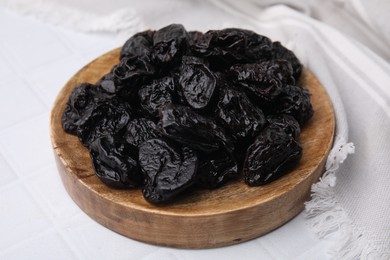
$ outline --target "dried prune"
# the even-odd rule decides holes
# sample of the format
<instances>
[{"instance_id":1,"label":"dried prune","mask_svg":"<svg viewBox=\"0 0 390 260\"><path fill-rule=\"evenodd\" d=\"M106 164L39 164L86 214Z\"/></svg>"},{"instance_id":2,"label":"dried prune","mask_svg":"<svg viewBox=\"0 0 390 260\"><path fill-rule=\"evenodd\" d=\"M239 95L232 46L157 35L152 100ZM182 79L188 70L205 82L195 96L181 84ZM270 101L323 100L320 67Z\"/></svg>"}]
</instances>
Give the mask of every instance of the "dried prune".
<instances>
[{"instance_id":1,"label":"dried prune","mask_svg":"<svg viewBox=\"0 0 390 260\"><path fill-rule=\"evenodd\" d=\"M198 157L196 152L187 147L175 146L162 139L150 139L140 145L139 154L139 162L145 177L145 184L143 188L143 194L146 199L153 203L160 203L168 201L189 187L194 183L198 164Z\"/></svg>"},{"instance_id":2,"label":"dried prune","mask_svg":"<svg viewBox=\"0 0 390 260\"><path fill-rule=\"evenodd\" d=\"M211 155L204 159L200 161L198 169L196 178L198 178L196 182L198 186L205 188L212 189L216 188L222 185L228 181L239 177L238 166L235 160L231 156L226 153L221 152L217 152L215 155Z\"/></svg>"},{"instance_id":3,"label":"dried prune","mask_svg":"<svg viewBox=\"0 0 390 260\"><path fill-rule=\"evenodd\" d=\"M256 139L253 144L249 146L245 160L243 170L245 182L250 186L254 186L266 184L280 177L285 174L287 169L288 169L301 158L302 152L301 145L291 136L287 134L283 128L277 125L271 125L265 129L264 129Z\"/></svg>"},{"instance_id":4,"label":"dried prune","mask_svg":"<svg viewBox=\"0 0 390 260\"><path fill-rule=\"evenodd\" d=\"M95 84L81 83L71 94L62 117L62 126L66 132L78 136L81 143L89 149L97 176L106 184L116 188L130 188L141 186L146 200L156 204L167 202L191 187L214 189L233 179L238 179L242 174L246 183L252 186L266 184L285 174L301 157L302 149L298 142L301 128L314 115L308 90L297 86L302 72L302 65L295 54L280 44L252 31L234 28L204 32L188 31L181 24L172 24L157 30L148 30L135 34L125 42L120 52L120 61Z\"/></svg>"},{"instance_id":5,"label":"dried prune","mask_svg":"<svg viewBox=\"0 0 390 260\"><path fill-rule=\"evenodd\" d=\"M300 134L300 126L297 120L293 117L288 115L282 114L278 114L276 115L271 115L267 116L267 122L271 125L275 124L283 128L287 134L297 140Z\"/></svg>"},{"instance_id":6,"label":"dried prune","mask_svg":"<svg viewBox=\"0 0 390 260\"><path fill-rule=\"evenodd\" d=\"M130 156L133 152L131 146L124 142L119 141L111 135L106 135L94 140L90 145L89 149L96 175L106 184L115 188L132 188L137 187L142 184L143 177L139 169L137 159Z\"/></svg>"},{"instance_id":7,"label":"dried prune","mask_svg":"<svg viewBox=\"0 0 390 260\"><path fill-rule=\"evenodd\" d=\"M130 108L124 103L117 103L108 101L96 105L91 112L88 118L81 123L80 124L77 129L77 135L83 145L87 147L95 140L103 136L110 135L114 135L118 133L125 128L130 119Z\"/></svg>"},{"instance_id":8,"label":"dried prune","mask_svg":"<svg viewBox=\"0 0 390 260\"><path fill-rule=\"evenodd\" d=\"M195 39L193 47L193 51L199 55L208 57L214 69L218 70L222 70L229 67L234 64L239 63L249 63L267 60L272 56L272 42L267 37L260 35L248 30L233 28L227 28L229 29L217 30L211 30L202 35L198 35Z\"/></svg>"},{"instance_id":9,"label":"dried prune","mask_svg":"<svg viewBox=\"0 0 390 260\"><path fill-rule=\"evenodd\" d=\"M196 150L202 151L208 153L216 151L222 148L229 152L233 151L232 143L231 139L219 125L213 120L200 115L188 107L170 104L166 104L161 109L161 117L162 131L165 136L175 141L191 147Z\"/></svg>"},{"instance_id":10,"label":"dried prune","mask_svg":"<svg viewBox=\"0 0 390 260\"><path fill-rule=\"evenodd\" d=\"M215 91L216 79L212 72L208 68L202 64L192 64L190 65L183 65L179 82L185 99L192 108L196 109L200 109L204 108L208 106L212 98Z\"/></svg>"},{"instance_id":11,"label":"dried prune","mask_svg":"<svg viewBox=\"0 0 390 260\"><path fill-rule=\"evenodd\" d=\"M216 108L216 117L221 124L239 141L253 141L254 138L265 125L265 117L261 109L253 105L245 93L229 88L221 89L221 95Z\"/></svg>"},{"instance_id":12,"label":"dried prune","mask_svg":"<svg viewBox=\"0 0 390 260\"><path fill-rule=\"evenodd\" d=\"M127 56L145 56L151 58L153 53L153 39L154 31L150 30L148 30L143 32L137 33L128 39L125 43L121 49L120 56L121 59Z\"/></svg>"},{"instance_id":13,"label":"dried prune","mask_svg":"<svg viewBox=\"0 0 390 260\"><path fill-rule=\"evenodd\" d=\"M160 106L168 102L172 102L173 98L176 88L174 79L171 77L163 77L165 78L155 80L149 84L141 87L138 92L138 95L141 107L150 115L155 117L159 117L159 110Z\"/></svg>"},{"instance_id":14,"label":"dried prune","mask_svg":"<svg viewBox=\"0 0 390 260\"><path fill-rule=\"evenodd\" d=\"M285 114L293 116L297 120L301 126L305 124L312 116L314 112L310 100L310 95L308 90L297 86L289 85L283 89L281 94L276 101L270 108L270 113L275 114Z\"/></svg>"},{"instance_id":15,"label":"dried prune","mask_svg":"<svg viewBox=\"0 0 390 260\"><path fill-rule=\"evenodd\" d=\"M163 28L162 28L154 33L153 37L153 41L154 51L156 59L162 63L174 62L181 55L185 52L188 46L189 38L188 33L182 25L176 24L172 24Z\"/></svg>"},{"instance_id":16,"label":"dried prune","mask_svg":"<svg viewBox=\"0 0 390 260\"><path fill-rule=\"evenodd\" d=\"M133 147L137 147L142 143L150 139L157 138L155 137L161 136L161 134L157 129L156 124L152 121L145 118L138 118L131 120L127 125L125 130L123 133L123 139L125 139L127 143L133 146Z\"/></svg>"},{"instance_id":17,"label":"dried prune","mask_svg":"<svg viewBox=\"0 0 390 260\"><path fill-rule=\"evenodd\" d=\"M275 59L282 59L287 60L291 64L293 71L293 76L297 82L302 72L302 65L299 60L294 53L283 46L282 46L280 42L274 42L272 46L272 51L274 60Z\"/></svg>"},{"instance_id":18,"label":"dried prune","mask_svg":"<svg viewBox=\"0 0 390 260\"><path fill-rule=\"evenodd\" d=\"M263 104L268 104L277 98L281 93L283 88L287 83L294 82L294 78L292 76L292 71L291 66L288 62L281 60L273 60L255 64L240 64L232 66L229 71L230 78L234 80L247 91L249 95L253 95Z\"/></svg>"},{"instance_id":19,"label":"dried prune","mask_svg":"<svg viewBox=\"0 0 390 260\"><path fill-rule=\"evenodd\" d=\"M97 95L97 90L92 84L88 83L82 83L75 88L70 96L63 114L62 119L62 126L65 131L71 134L76 135L77 131L77 127L84 121L84 118L88 117L92 109L95 105L96 100L95 99Z\"/></svg>"}]
</instances>

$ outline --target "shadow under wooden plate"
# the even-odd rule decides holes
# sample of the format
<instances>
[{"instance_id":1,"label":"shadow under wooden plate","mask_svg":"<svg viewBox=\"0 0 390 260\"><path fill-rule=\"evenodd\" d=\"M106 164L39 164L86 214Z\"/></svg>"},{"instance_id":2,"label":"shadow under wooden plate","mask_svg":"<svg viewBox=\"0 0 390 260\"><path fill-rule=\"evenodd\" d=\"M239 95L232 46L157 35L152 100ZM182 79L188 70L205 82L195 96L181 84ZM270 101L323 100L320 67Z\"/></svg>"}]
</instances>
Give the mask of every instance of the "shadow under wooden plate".
<instances>
[{"instance_id":1,"label":"shadow under wooden plate","mask_svg":"<svg viewBox=\"0 0 390 260\"><path fill-rule=\"evenodd\" d=\"M318 180L323 171L326 158L332 145L335 125L333 108L327 93L312 73L304 69L303 84L310 90L313 107L315 111L313 118L302 130L300 139L303 146L303 156L298 165L287 175L267 185L258 187L249 187L241 181L231 182L216 190L191 190L188 194L169 204L162 206L154 206L145 201L140 189L126 190L117 190L107 187L95 176L88 150L82 146L77 137L64 133L61 124L61 119L67 100L75 86L82 82L94 83L111 70L112 66L118 63L119 49L115 49L91 62L72 77L59 94L52 109L50 126L51 130L51 139L60 176L67 191L80 208L96 221L106 227L127 237L158 245L185 248L210 248L243 242L260 236L282 225L302 211L305 202L309 197L311 185Z\"/></svg>"}]
</instances>

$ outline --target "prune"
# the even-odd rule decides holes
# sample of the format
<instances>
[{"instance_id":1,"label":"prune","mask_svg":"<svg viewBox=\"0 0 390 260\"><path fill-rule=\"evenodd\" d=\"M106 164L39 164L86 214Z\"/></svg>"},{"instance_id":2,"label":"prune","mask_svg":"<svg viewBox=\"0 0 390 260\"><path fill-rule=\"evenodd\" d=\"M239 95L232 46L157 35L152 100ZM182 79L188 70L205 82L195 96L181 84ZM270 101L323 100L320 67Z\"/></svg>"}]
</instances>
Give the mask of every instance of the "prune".
<instances>
[{"instance_id":1,"label":"prune","mask_svg":"<svg viewBox=\"0 0 390 260\"><path fill-rule=\"evenodd\" d=\"M121 59L127 56L145 56L151 58L153 53L153 39L154 31L150 30L148 30L143 32L137 33L133 36L128 39L125 43L121 49L120 56Z\"/></svg>"},{"instance_id":2,"label":"prune","mask_svg":"<svg viewBox=\"0 0 390 260\"><path fill-rule=\"evenodd\" d=\"M123 134L123 139L125 139L127 143L133 146L133 147L137 147L142 143L150 139L156 138L157 137L161 135L161 134L157 129L156 124L152 121L145 118L137 118L132 120L127 124L127 125L125 130Z\"/></svg>"},{"instance_id":3,"label":"prune","mask_svg":"<svg viewBox=\"0 0 390 260\"><path fill-rule=\"evenodd\" d=\"M296 85L302 72L302 65L296 56L282 45L252 31L234 28L204 32L193 31L187 32L182 25L172 24L158 30L148 30L135 34L125 42L120 52L120 61L95 84L83 83L76 87L70 96L62 117L62 126L66 132L77 136L83 145L89 150L97 176L106 184L116 188L131 188L141 186L146 200L156 204L168 202L189 188L199 188L215 189L233 179L238 179L242 174L246 183L252 186L268 183L285 174L301 157L302 149L298 142L301 129L313 114L309 91Z\"/></svg>"},{"instance_id":4,"label":"prune","mask_svg":"<svg viewBox=\"0 0 390 260\"><path fill-rule=\"evenodd\" d=\"M229 71L230 78L234 80L247 91L249 95L253 95L263 104L268 104L277 98L286 84L294 80L292 77L292 71L291 66L288 62L281 60L271 60L273 61L268 61L257 64L240 64L232 66Z\"/></svg>"},{"instance_id":5,"label":"prune","mask_svg":"<svg viewBox=\"0 0 390 260\"><path fill-rule=\"evenodd\" d=\"M247 30L232 28L221 30L215 30L209 31L202 35L198 35L195 39L193 47L193 51L199 55L208 57L214 69L220 70L227 68L236 63L249 63L267 60L272 56L272 42L266 37Z\"/></svg>"},{"instance_id":6,"label":"prune","mask_svg":"<svg viewBox=\"0 0 390 260\"><path fill-rule=\"evenodd\" d=\"M162 63L174 62L180 55L184 53L188 46L189 37L187 32L183 26L178 24L173 24L160 29L153 34L153 43L154 51L156 59Z\"/></svg>"},{"instance_id":7,"label":"prune","mask_svg":"<svg viewBox=\"0 0 390 260\"><path fill-rule=\"evenodd\" d=\"M138 91L137 86L142 85L150 81L154 76L156 72L154 66L148 59L141 57L135 56L130 57L124 57L119 64L114 66L111 73L113 74L113 83L115 84L109 85L113 88L109 93L114 93L118 96L123 98L127 98Z\"/></svg>"},{"instance_id":8,"label":"prune","mask_svg":"<svg viewBox=\"0 0 390 260\"><path fill-rule=\"evenodd\" d=\"M89 149L96 175L106 184L115 188L133 188L142 184L143 177L139 170L137 159L130 156L133 148L126 143L118 141L112 135L106 135L94 140L90 145Z\"/></svg>"},{"instance_id":9,"label":"prune","mask_svg":"<svg viewBox=\"0 0 390 260\"><path fill-rule=\"evenodd\" d=\"M120 132L126 126L130 119L130 108L124 103L117 103L108 101L96 105L91 112L88 118L81 123L80 124L77 129L77 135L83 145L87 147L95 140L103 136L108 135L116 134Z\"/></svg>"},{"instance_id":10,"label":"prune","mask_svg":"<svg viewBox=\"0 0 390 260\"><path fill-rule=\"evenodd\" d=\"M200 115L188 107L170 104L166 104L160 109L161 117L162 131L165 136L175 141L193 148L193 149L209 153L214 152L222 148L229 152L233 151L232 143L231 139L219 125L213 120Z\"/></svg>"},{"instance_id":11,"label":"prune","mask_svg":"<svg viewBox=\"0 0 390 260\"><path fill-rule=\"evenodd\" d=\"M196 109L200 109L204 108L208 106L212 98L215 91L216 79L212 72L208 68L202 64L192 64L190 65L183 65L179 82L185 99L192 108Z\"/></svg>"},{"instance_id":12,"label":"prune","mask_svg":"<svg viewBox=\"0 0 390 260\"><path fill-rule=\"evenodd\" d=\"M293 137L287 134L283 128L277 125L272 125L263 130L256 139L253 144L249 146L245 160L243 169L244 179L247 184L251 186L254 186L266 184L284 175L289 168L301 159L302 151L301 145L295 141Z\"/></svg>"},{"instance_id":13,"label":"prune","mask_svg":"<svg viewBox=\"0 0 390 260\"><path fill-rule=\"evenodd\" d=\"M271 125L277 125L284 129L287 134L297 140L300 134L300 127L298 122L294 117L287 115L283 114L279 114L277 115L271 115L267 116L267 122Z\"/></svg>"},{"instance_id":14,"label":"prune","mask_svg":"<svg viewBox=\"0 0 390 260\"><path fill-rule=\"evenodd\" d=\"M196 184L203 188L213 189L219 187L228 181L239 177L238 166L235 160L231 156L225 153L218 152L214 155L209 156L203 160L200 160L196 178L197 178Z\"/></svg>"},{"instance_id":15,"label":"prune","mask_svg":"<svg viewBox=\"0 0 390 260\"><path fill-rule=\"evenodd\" d=\"M308 90L297 86L289 85L283 89L281 94L271 108L270 111L273 114L284 114L293 116L297 120L301 126L305 124L312 116L314 112L310 100L310 95Z\"/></svg>"},{"instance_id":16,"label":"prune","mask_svg":"<svg viewBox=\"0 0 390 260\"><path fill-rule=\"evenodd\" d=\"M294 53L283 46L282 46L280 42L274 42L272 46L273 58L276 59L282 59L287 60L291 64L293 71L293 76L297 82L302 72L302 65L299 60Z\"/></svg>"},{"instance_id":17,"label":"prune","mask_svg":"<svg viewBox=\"0 0 390 260\"><path fill-rule=\"evenodd\" d=\"M77 131L77 128L85 119L90 113L92 109L95 105L96 100L95 99L97 95L97 90L92 84L86 83L82 83L75 88L70 96L63 114L62 119L62 126L65 131L71 134L76 135Z\"/></svg>"},{"instance_id":18,"label":"prune","mask_svg":"<svg viewBox=\"0 0 390 260\"><path fill-rule=\"evenodd\" d=\"M176 88L174 79L171 77L163 77L165 78L155 80L149 84L141 87L138 92L138 97L142 108L150 115L155 117L159 117L159 109L161 105L168 102L172 102L173 98Z\"/></svg>"},{"instance_id":19,"label":"prune","mask_svg":"<svg viewBox=\"0 0 390 260\"><path fill-rule=\"evenodd\" d=\"M139 154L139 162L145 177L145 184L143 188L143 195L149 202L156 203L160 203L168 201L192 185L195 180L195 177L198 165L198 157L196 152L187 147L175 146L161 139L150 139L140 145Z\"/></svg>"},{"instance_id":20,"label":"prune","mask_svg":"<svg viewBox=\"0 0 390 260\"><path fill-rule=\"evenodd\" d=\"M216 117L221 124L239 141L253 141L254 138L265 125L265 117L261 109L253 105L245 93L230 88L226 88L221 91L220 101L219 99L216 110Z\"/></svg>"}]
</instances>

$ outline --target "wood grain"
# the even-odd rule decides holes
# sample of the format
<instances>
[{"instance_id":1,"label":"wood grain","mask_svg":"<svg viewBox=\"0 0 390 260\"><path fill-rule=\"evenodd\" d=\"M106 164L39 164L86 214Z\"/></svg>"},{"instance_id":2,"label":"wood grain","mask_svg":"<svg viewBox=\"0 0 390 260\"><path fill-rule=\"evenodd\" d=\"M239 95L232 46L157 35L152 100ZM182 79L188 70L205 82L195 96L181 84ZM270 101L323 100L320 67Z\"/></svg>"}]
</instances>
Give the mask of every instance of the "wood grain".
<instances>
[{"instance_id":1,"label":"wood grain","mask_svg":"<svg viewBox=\"0 0 390 260\"><path fill-rule=\"evenodd\" d=\"M110 70L112 66L118 63L119 48L100 57L87 65L71 78L59 94L52 109L50 126L51 130L51 139L59 172L66 190L79 207L100 224L127 237L149 243L166 246L186 248L206 248L223 246L249 240L260 236L282 225L302 211L305 202L309 197L310 187L320 176L323 170L325 161L333 141L335 123L332 105L327 93L312 73L305 69L302 82L310 91L315 114L301 134L301 142L303 146L303 155L301 161L289 174L270 184L259 187L249 187L241 181L232 182L216 190L193 190L172 203L162 206L154 206L145 201L140 189L128 190L117 190L107 187L95 176L87 149L82 146L77 137L65 133L61 126L61 118L69 96L76 85L82 82L94 83Z\"/></svg>"}]
</instances>

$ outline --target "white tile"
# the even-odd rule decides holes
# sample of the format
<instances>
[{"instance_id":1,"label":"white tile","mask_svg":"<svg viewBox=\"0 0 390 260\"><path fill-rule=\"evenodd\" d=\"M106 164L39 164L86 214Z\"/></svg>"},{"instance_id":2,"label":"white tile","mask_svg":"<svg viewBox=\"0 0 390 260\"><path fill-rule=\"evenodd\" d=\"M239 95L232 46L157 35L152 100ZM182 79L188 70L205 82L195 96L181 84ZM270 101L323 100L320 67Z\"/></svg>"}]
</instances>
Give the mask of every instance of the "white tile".
<instances>
[{"instance_id":1,"label":"white tile","mask_svg":"<svg viewBox=\"0 0 390 260\"><path fill-rule=\"evenodd\" d=\"M300 255L293 260L310 260L314 259L319 260L328 260L333 259L330 253L329 254L330 250L329 250L331 245L330 241L322 241L317 244L317 245L313 247L309 250Z\"/></svg>"},{"instance_id":2,"label":"white tile","mask_svg":"<svg viewBox=\"0 0 390 260\"><path fill-rule=\"evenodd\" d=\"M27 74L29 82L31 82L32 87L44 95L46 104L51 107L53 103L59 92L64 86L71 77L87 63L74 55L73 55L55 62L49 65L45 65L39 69L31 72Z\"/></svg>"},{"instance_id":3,"label":"white tile","mask_svg":"<svg viewBox=\"0 0 390 260\"><path fill-rule=\"evenodd\" d=\"M83 259L140 259L140 257L152 253L160 248L160 247L150 245L135 241L120 235L100 225L84 214L80 214L78 217L73 219L62 226L62 232L66 237L68 242L72 244L72 248L74 248L81 254Z\"/></svg>"},{"instance_id":4,"label":"white tile","mask_svg":"<svg viewBox=\"0 0 390 260\"><path fill-rule=\"evenodd\" d=\"M11 250L7 250L4 254L0 255L0 258L10 260L26 259L27 256L29 260L30 259L49 260L56 259L60 260L71 259L76 259L76 257L64 240L60 236L60 235L54 232L49 233L44 235L28 241L22 243L16 247L12 248Z\"/></svg>"},{"instance_id":5,"label":"white tile","mask_svg":"<svg viewBox=\"0 0 390 260\"><path fill-rule=\"evenodd\" d=\"M10 11L4 9L0 9L0 39L4 42L8 38L14 37L15 35L22 34L26 32L35 30L39 30L46 27L41 23L36 20L30 17L25 16L21 16Z\"/></svg>"},{"instance_id":6,"label":"white tile","mask_svg":"<svg viewBox=\"0 0 390 260\"><path fill-rule=\"evenodd\" d=\"M182 255L177 252L179 250L162 248L155 252L154 252L142 257L142 260L156 260L154 259L163 260L179 260L186 259L185 256Z\"/></svg>"},{"instance_id":7,"label":"white tile","mask_svg":"<svg viewBox=\"0 0 390 260\"><path fill-rule=\"evenodd\" d=\"M89 33L76 32L74 31L59 28L57 31L59 37L65 41L69 45L71 49L76 51L82 53L104 48L109 49L113 48L118 47L124 43L123 39L119 38L114 35L107 34Z\"/></svg>"},{"instance_id":8,"label":"white tile","mask_svg":"<svg viewBox=\"0 0 390 260\"><path fill-rule=\"evenodd\" d=\"M258 241L269 251L267 252L272 252L273 256L278 259L291 259L300 255L314 247L314 246L320 242L308 228L305 223L303 212L287 223L262 237Z\"/></svg>"},{"instance_id":9,"label":"white tile","mask_svg":"<svg viewBox=\"0 0 390 260\"><path fill-rule=\"evenodd\" d=\"M240 259L244 260L266 259L264 260L274 259L262 246L252 240L238 244L229 246L221 248L208 249L188 250L180 249L178 253L183 256L187 260L194 260L198 259L207 260L231 260ZM163 249L163 251L169 251L172 249Z\"/></svg>"},{"instance_id":10,"label":"white tile","mask_svg":"<svg viewBox=\"0 0 390 260\"><path fill-rule=\"evenodd\" d=\"M17 180L17 176L13 171L7 162L1 154L0 156L0 168L1 172L0 183L0 188L5 185L15 180Z\"/></svg>"},{"instance_id":11,"label":"white tile","mask_svg":"<svg viewBox=\"0 0 390 260\"><path fill-rule=\"evenodd\" d=\"M47 112L41 116L25 121L10 128L0 134L0 145L5 153L7 159L11 165L13 165L18 174L25 176L30 174L53 163L54 159L49 134L49 114Z\"/></svg>"},{"instance_id":12,"label":"white tile","mask_svg":"<svg viewBox=\"0 0 390 260\"><path fill-rule=\"evenodd\" d=\"M25 33L4 39L3 40L2 44L9 53L14 62L23 69L28 70L34 69L65 57L72 54L71 52L50 29L44 28L36 30L25 31Z\"/></svg>"},{"instance_id":13,"label":"white tile","mask_svg":"<svg viewBox=\"0 0 390 260\"><path fill-rule=\"evenodd\" d=\"M21 121L32 117L42 113L48 110L45 105L38 97L29 87L27 83L19 79L13 80L0 81L0 93L2 93L0 96L0 131L11 125Z\"/></svg>"},{"instance_id":14,"label":"white tile","mask_svg":"<svg viewBox=\"0 0 390 260\"><path fill-rule=\"evenodd\" d=\"M47 218L28 192L23 187L21 181L14 185L9 185L0 190L0 228L1 232L0 241L0 252L5 249L11 246L21 242L26 239L36 236L41 232L51 227L51 223Z\"/></svg>"},{"instance_id":15,"label":"white tile","mask_svg":"<svg viewBox=\"0 0 390 260\"><path fill-rule=\"evenodd\" d=\"M15 72L14 71L11 66L10 63L1 52L1 47L0 49L0 80L7 78L14 77Z\"/></svg>"},{"instance_id":16,"label":"white tile","mask_svg":"<svg viewBox=\"0 0 390 260\"><path fill-rule=\"evenodd\" d=\"M72 217L80 213L80 209L70 197L66 191L62 183L56 166L54 164L43 170L41 170L33 176L25 181L26 186L27 186L31 193L38 197L40 202L43 206L47 208L52 220L57 223L63 222L63 221Z\"/></svg>"}]
</instances>

